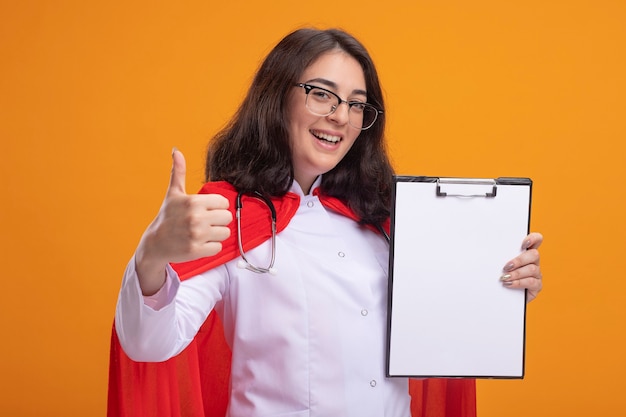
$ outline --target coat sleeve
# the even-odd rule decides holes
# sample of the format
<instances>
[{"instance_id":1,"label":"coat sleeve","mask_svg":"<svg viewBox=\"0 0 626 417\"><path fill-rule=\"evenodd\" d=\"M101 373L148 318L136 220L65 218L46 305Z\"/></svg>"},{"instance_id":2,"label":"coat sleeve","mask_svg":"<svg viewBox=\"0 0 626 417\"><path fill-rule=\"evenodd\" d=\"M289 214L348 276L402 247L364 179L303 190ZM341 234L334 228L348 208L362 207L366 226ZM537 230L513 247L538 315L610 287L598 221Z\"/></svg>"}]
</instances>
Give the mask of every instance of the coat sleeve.
<instances>
[{"instance_id":1,"label":"coat sleeve","mask_svg":"<svg viewBox=\"0 0 626 417\"><path fill-rule=\"evenodd\" d=\"M126 269L120 291L116 310L115 321L118 339L126 354L135 361L154 362L164 361L180 353L194 338L199 329L216 304L222 299L228 285L228 274L223 266L219 266L181 283L177 274L171 267L167 267L167 276L165 288L160 289L159 304L156 309L149 305L152 300L142 295L135 267L134 257L132 258Z\"/></svg>"}]
</instances>

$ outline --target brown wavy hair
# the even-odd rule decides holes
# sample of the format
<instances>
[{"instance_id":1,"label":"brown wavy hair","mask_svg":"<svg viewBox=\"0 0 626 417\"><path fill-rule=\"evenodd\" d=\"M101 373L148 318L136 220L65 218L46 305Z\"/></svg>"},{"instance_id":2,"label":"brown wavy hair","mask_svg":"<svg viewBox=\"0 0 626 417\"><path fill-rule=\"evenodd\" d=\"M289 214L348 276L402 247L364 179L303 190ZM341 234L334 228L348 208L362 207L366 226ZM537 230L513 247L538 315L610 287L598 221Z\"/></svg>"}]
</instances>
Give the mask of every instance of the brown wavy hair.
<instances>
[{"instance_id":1,"label":"brown wavy hair","mask_svg":"<svg viewBox=\"0 0 626 417\"><path fill-rule=\"evenodd\" d=\"M205 173L207 181L226 180L241 192L248 193L256 191L269 196L282 196L291 188L294 176L287 127L287 100L288 94L306 68L324 53L339 49L349 54L359 62L364 72L368 102L384 112L384 101L377 73L372 60L364 46L350 34L338 29L319 30L306 28L294 31L281 40L267 56L256 73L249 90L239 109L226 127L216 134L208 148ZM370 129L362 131L350 150L336 167L322 176L321 193L342 199L361 218L363 223L378 225L388 218L390 212L391 184L393 172L386 150L384 136L386 116L383 112Z\"/></svg>"}]
</instances>

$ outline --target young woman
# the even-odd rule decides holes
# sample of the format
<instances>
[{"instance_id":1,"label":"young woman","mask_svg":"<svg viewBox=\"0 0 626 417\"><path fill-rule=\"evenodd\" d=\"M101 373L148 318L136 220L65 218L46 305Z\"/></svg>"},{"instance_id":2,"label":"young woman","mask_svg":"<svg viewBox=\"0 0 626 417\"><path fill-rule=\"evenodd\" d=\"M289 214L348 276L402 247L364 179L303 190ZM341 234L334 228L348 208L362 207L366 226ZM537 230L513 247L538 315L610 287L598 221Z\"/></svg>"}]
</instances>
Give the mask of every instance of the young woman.
<instances>
[{"instance_id":1,"label":"young woman","mask_svg":"<svg viewBox=\"0 0 626 417\"><path fill-rule=\"evenodd\" d=\"M186 195L184 157L174 149L172 174L165 200L152 224L147 228L125 273L116 313L109 415L123 412L140 416L166 395L170 409L167 415L212 415L211 398L216 395L206 377L221 372L204 368L222 359L204 350L205 329L215 324L232 354L227 357L225 400L219 405L221 415L248 416L410 416L411 404L408 378L385 378L385 347L388 247L383 231L388 227L392 173L384 145L384 104L376 70L365 48L349 34L338 30L301 29L288 35L273 49L262 64L241 107L228 126L210 144L207 160L207 184L199 195ZM505 286L528 290L530 300L542 289L537 248L542 242L541 234L531 233L523 243L526 252L505 263ZM150 368L145 362L175 361L184 358L183 372L179 363L166 372L163 364ZM270 206L275 207L277 234L271 233ZM148 380L152 368L156 379L166 376L169 382ZM119 384L133 387L123 395ZM118 337L124 352L117 348Z\"/></svg>"}]
</instances>

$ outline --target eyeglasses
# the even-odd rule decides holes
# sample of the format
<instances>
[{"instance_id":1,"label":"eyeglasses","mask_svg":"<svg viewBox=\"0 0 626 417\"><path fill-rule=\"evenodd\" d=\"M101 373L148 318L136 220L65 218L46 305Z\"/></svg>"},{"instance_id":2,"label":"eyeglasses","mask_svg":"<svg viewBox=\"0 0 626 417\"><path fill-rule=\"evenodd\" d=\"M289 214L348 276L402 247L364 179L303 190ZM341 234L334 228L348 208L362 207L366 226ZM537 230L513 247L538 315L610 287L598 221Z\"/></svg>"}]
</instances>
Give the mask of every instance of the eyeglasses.
<instances>
[{"instance_id":1,"label":"eyeglasses","mask_svg":"<svg viewBox=\"0 0 626 417\"><path fill-rule=\"evenodd\" d=\"M364 130L368 129L374 124L377 119L378 115L384 113L373 105L359 101L348 101L341 98L335 93L327 89L303 83L299 83L294 86L304 88L306 96L305 100L305 104L308 110L312 113L319 116L327 116L333 114L342 103L348 104L348 120L350 125L357 129Z\"/></svg>"}]
</instances>

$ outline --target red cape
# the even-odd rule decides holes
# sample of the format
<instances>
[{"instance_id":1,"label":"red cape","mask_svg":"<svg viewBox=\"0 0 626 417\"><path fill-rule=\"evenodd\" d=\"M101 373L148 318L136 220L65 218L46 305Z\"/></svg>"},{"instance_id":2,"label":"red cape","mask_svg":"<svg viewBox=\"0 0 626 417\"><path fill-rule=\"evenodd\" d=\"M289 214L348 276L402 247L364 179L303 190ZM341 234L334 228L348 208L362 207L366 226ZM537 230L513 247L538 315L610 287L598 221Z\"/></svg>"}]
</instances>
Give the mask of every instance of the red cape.
<instances>
[{"instance_id":1,"label":"red cape","mask_svg":"<svg viewBox=\"0 0 626 417\"><path fill-rule=\"evenodd\" d=\"M107 417L224 417L228 406L231 352L224 338L222 323L214 311L208 317L189 346L178 355L164 362L154 363L132 361L122 350L114 326L111 339L108 402ZM475 381L471 379L426 379L428 380L409 380L409 391L412 397L411 406L412 417L476 417L476 404ZM245 214L241 217L248 220L242 226L242 239L246 252L270 238L269 211L264 203L255 198L243 196ZM172 264L182 280L186 279L238 257L236 221L230 223L231 235L223 244L223 250L214 256L180 264ZM299 196L289 193L283 197L271 199L277 210L277 232L283 231L299 207ZM228 197L233 216L237 191L229 184L222 181L205 184L199 193L218 193ZM358 217L340 200L332 197L319 195L321 202L327 207L358 222ZM388 221L382 226L389 231Z\"/></svg>"}]
</instances>

